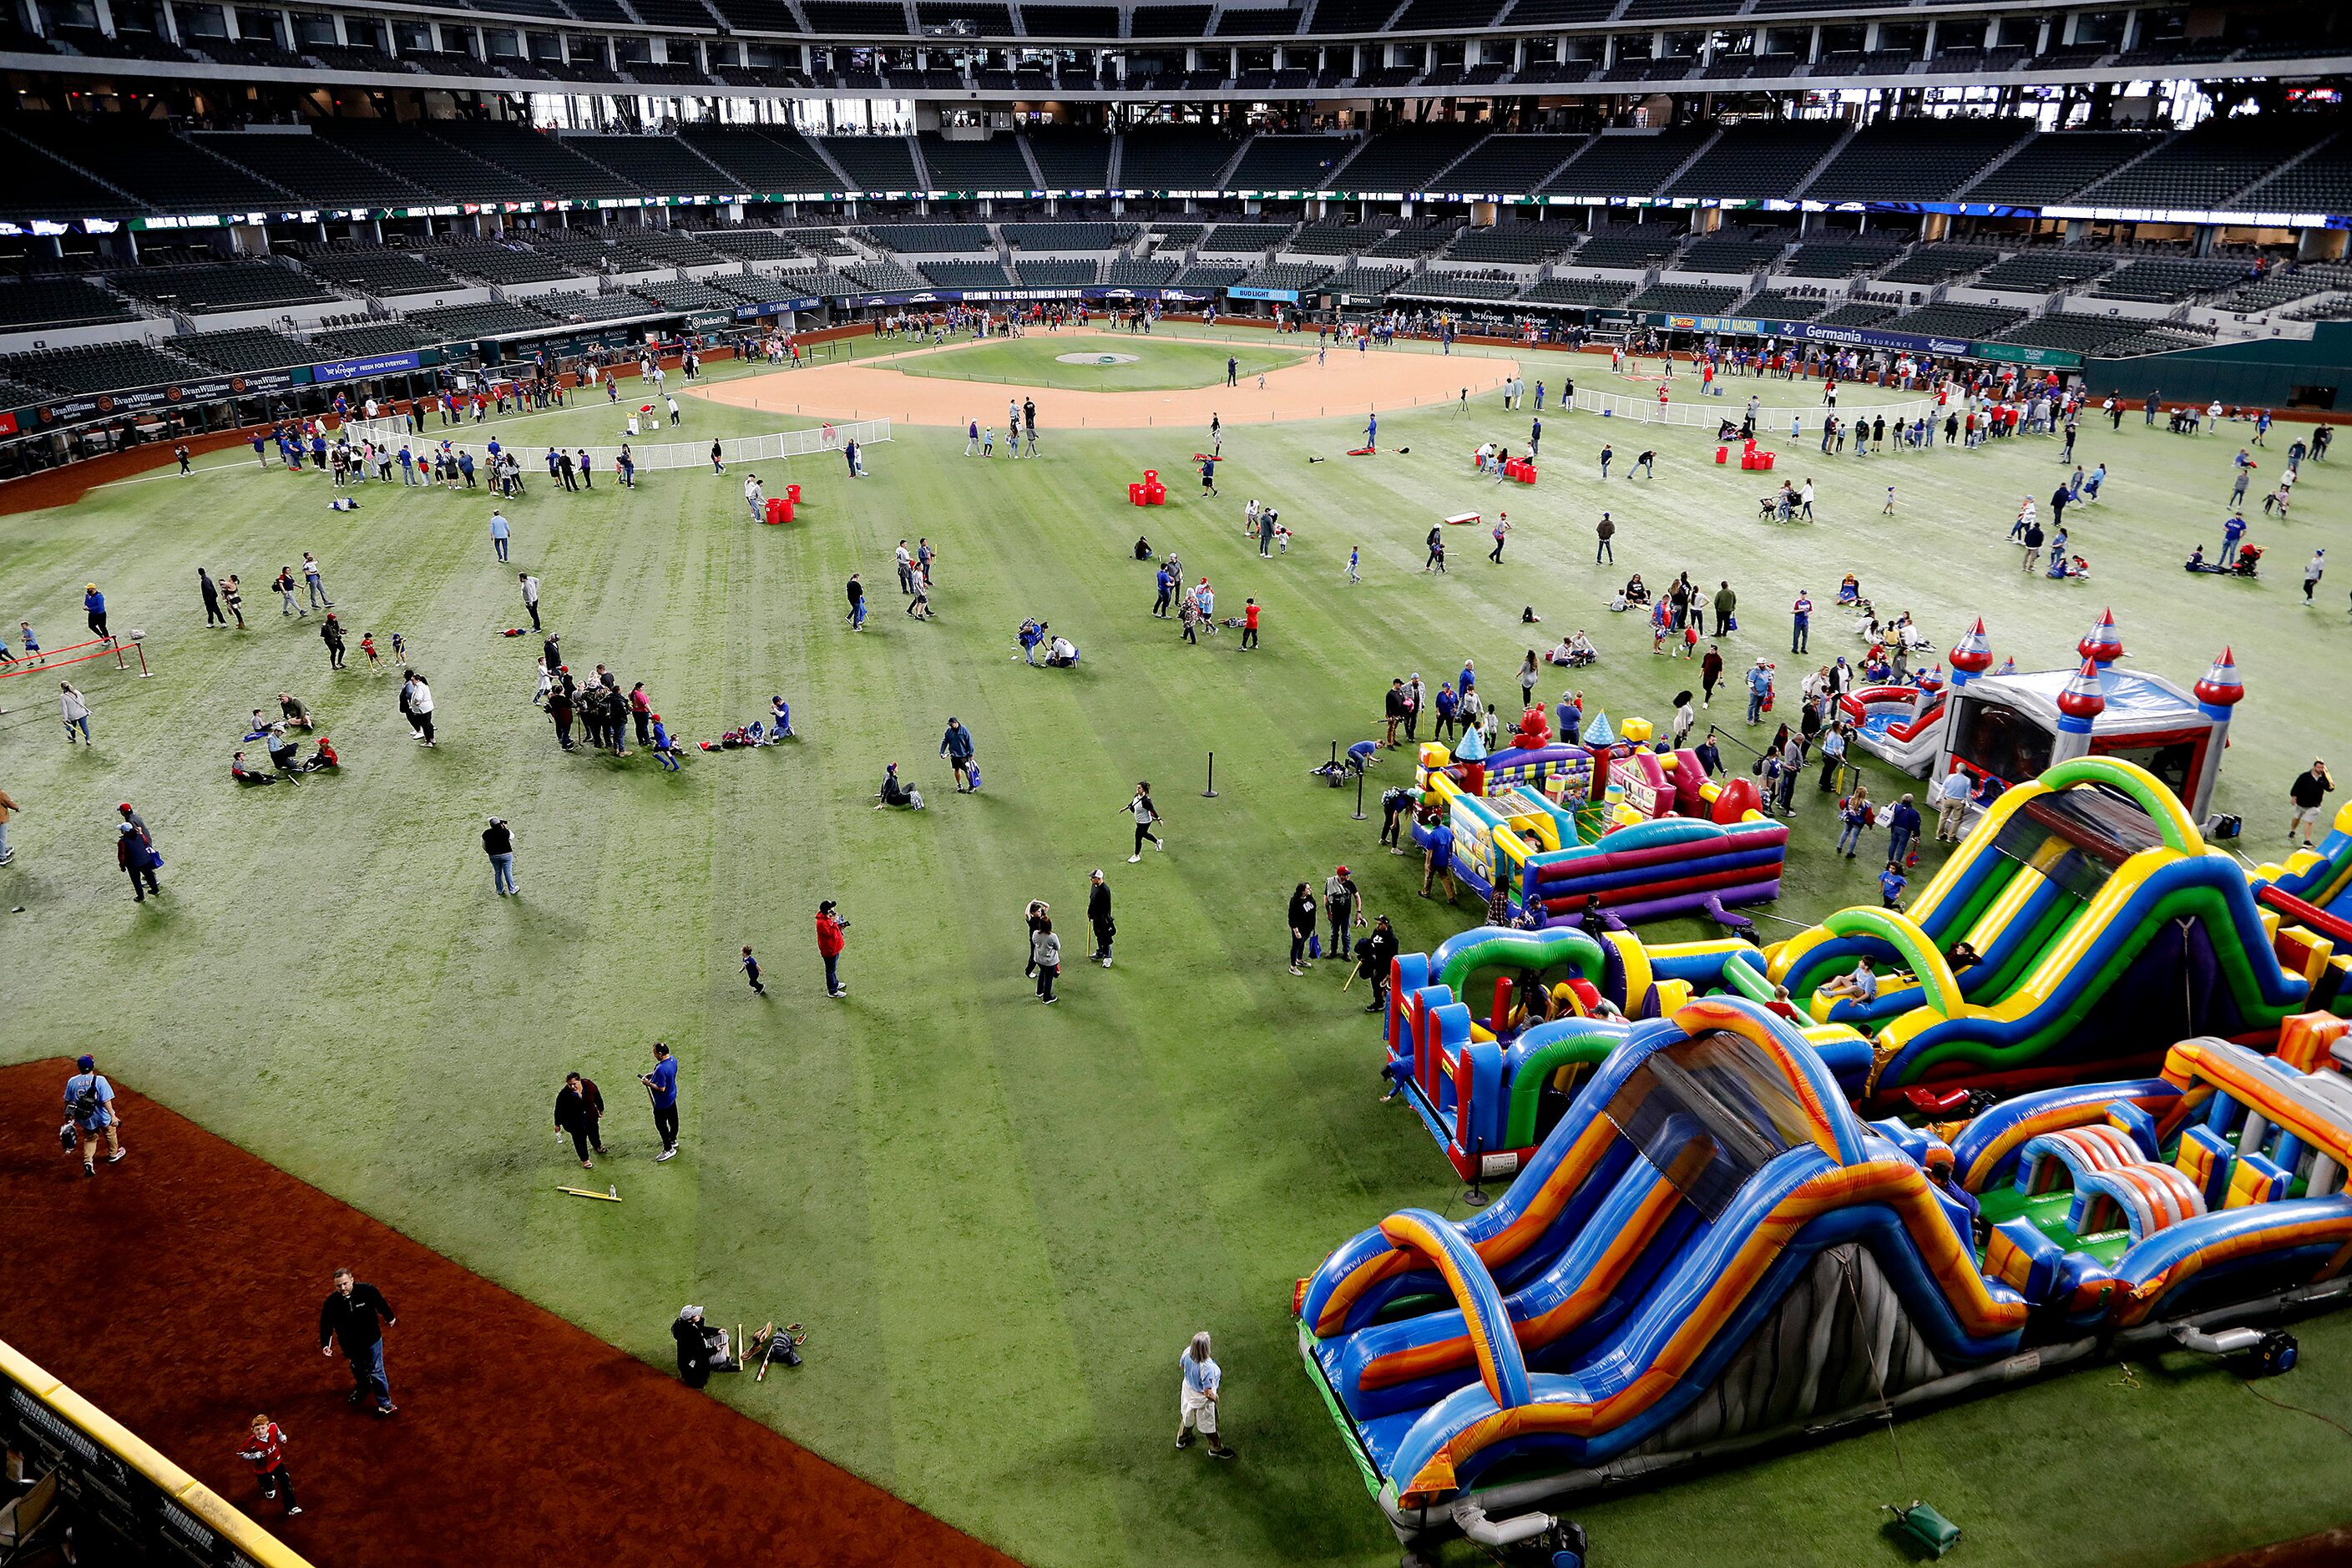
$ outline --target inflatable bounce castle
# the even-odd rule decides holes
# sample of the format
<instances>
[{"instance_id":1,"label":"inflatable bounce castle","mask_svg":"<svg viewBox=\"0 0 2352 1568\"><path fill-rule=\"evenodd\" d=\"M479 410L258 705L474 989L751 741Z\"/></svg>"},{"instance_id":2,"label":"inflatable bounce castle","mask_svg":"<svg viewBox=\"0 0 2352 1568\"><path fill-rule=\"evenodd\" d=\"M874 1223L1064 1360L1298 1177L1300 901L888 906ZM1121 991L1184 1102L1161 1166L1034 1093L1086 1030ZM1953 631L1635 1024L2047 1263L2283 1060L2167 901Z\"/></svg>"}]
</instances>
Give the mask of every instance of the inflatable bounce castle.
<instances>
[{"instance_id":1,"label":"inflatable bounce castle","mask_svg":"<svg viewBox=\"0 0 2352 1568\"><path fill-rule=\"evenodd\" d=\"M1419 777L1424 807L1413 829L1419 843L1444 847L1451 870L1483 899L1502 885L1519 924L1532 928L1577 921L1591 903L1625 922L1720 912L1727 906L1771 900L1778 893L1788 829L1764 815L1752 780L1710 780L1693 751L1654 752L1648 722L1635 718L1614 733L1605 712L1596 713L1581 736L1554 740L1545 710L1531 707L1507 745L1488 755L1475 731L1452 750L1434 742L1421 746Z\"/></svg>"},{"instance_id":2,"label":"inflatable bounce castle","mask_svg":"<svg viewBox=\"0 0 2352 1568\"><path fill-rule=\"evenodd\" d=\"M2245 693L2227 648L2190 691L2156 675L2116 668L2126 651L2111 610L2077 643L2078 666L2046 671L1990 673L1992 656L1982 619L1949 651L1949 681L1930 674L1906 685L1863 686L1841 698L1841 710L1864 750L1920 777L1941 778L1956 762L1977 781L1980 803L2074 756L2107 756L2133 762L2157 775L2200 822L2208 814L2232 710Z\"/></svg>"}]
</instances>

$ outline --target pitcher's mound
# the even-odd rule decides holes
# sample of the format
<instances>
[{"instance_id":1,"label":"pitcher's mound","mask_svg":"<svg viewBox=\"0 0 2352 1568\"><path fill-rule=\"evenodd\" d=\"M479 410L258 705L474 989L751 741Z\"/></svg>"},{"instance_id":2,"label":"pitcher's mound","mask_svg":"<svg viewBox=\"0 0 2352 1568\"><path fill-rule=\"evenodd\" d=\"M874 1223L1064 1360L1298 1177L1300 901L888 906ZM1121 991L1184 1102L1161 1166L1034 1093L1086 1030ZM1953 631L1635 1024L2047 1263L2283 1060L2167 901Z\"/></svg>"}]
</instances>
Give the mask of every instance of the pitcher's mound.
<instances>
[{"instance_id":1,"label":"pitcher's mound","mask_svg":"<svg viewBox=\"0 0 2352 1568\"><path fill-rule=\"evenodd\" d=\"M1137 363L1139 356L1127 353L1074 353L1055 355L1056 363L1092 366L1107 366Z\"/></svg>"}]
</instances>

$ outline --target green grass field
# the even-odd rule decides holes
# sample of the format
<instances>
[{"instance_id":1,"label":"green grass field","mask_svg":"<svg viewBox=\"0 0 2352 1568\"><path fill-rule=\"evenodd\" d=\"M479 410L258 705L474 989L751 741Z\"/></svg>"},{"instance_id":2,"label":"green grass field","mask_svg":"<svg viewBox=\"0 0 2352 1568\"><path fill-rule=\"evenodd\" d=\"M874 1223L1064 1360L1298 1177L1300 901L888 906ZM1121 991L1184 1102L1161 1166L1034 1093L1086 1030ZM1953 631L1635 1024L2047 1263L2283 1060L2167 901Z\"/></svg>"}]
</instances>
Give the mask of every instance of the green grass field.
<instances>
[{"instance_id":1,"label":"green grass field","mask_svg":"<svg viewBox=\"0 0 2352 1568\"><path fill-rule=\"evenodd\" d=\"M1743 596L1735 661L1788 652L1786 604L1853 569L1883 608L1906 607L1944 643L1982 613L1998 655L2049 668L2110 604L2137 663L2188 684L2231 642L2248 686L2217 805L2247 814L2249 853L2275 855L2291 773L2347 749L2344 584L2303 606L2299 565L2315 542L2340 552L2346 479L2307 467L2294 524L2254 523L2274 568L2257 583L2183 575L2191 542L2214 547L2238 436L2086 431L2081 455L2110 464L2107 500L2071 522L2090 584L2023 577L2003 537L2017 500L2062 476L2051 444L1856 461L1790 447L1780 473L1820 483L1820 523L1779 531L1751 522L1762 477L1714 467L1698 432L1664 433L1655 482L1593 479L1601 421L1548 415L1542 486L1495 489L1451 455L1528 424L1490 406L1383 417L1382 437L1414 454L1308 465L1352 442L1347 423L1227 430L1223 499L1136 513L1118 499L1141 467L1181 468L1190 435L1058 431L1043 462L962 459L961 432L901 426L853 484L835 458L761 467L807 489L793 526L750 527L735 474L656 473L635 495L531 493L508 510L575 670L607 663L693 740L793 701L797 744L689 759L685 771L562 752L530 700L536 641L499 637L522 612L486 534L489 500L368 486L358 513L330 513L328 483L215 457L198 477L121 483L60 511L0 518L0 622L74 641L82 583L104 584L116 629L145 628L152 680L89 672L97 747L62 744L51 687L0 680L0 784L23 805L0 885L8 1060L94 1049L118 1079L628 1350L665 1365L678 1304L813 1324L809 1365L782 1382L719 1389L749 1414L1036 1565L1380 1563L1395 1552L1297 1360L1286 1311L1292 1282L1356 1230L1408 1204L1461 1212L1444 1164L1409 1111L1376 1103L1377 1035L1331 966L1286 974L1281 909L1293 883L1347 861L1412 951L1479 917L1413 898L1417 862L1392 858L1306 769L1372 730L1390 676L1478 666L1504 687L1540 612L1545 640L1583 625L1605 652L1579 684L1612 715L1660 718L1692 670L1653 659L1642 626L1601 606L1626 574L1732 580ZM1892 1562L1874 1506L1923 1496L1967 1527L1971 1562L2174 1563L2343 1521L2346 1438L2259 1401L2223 1370L2182 1357L2069 1375L1932 1415L1875 1434L1599 1503L1580 1514L1612 1564ZM440 749L417 748L394 713L395 677L329 672L314 622L284 620L264 584L310 549L352 634L403 632L439 699ZM341 775L241 791L225 774L247 711L286 689L311 703L345 758ZM1118 900L1118 967L1067 966L1063 1005L1037 1008L1023 978L1024 900L1051 899L1081 954L1087 872L1105 868ZM1139 529L1218 584L1222 613L1266 605L1264 649L1181 646L1129 550ZM601 1079L622 1205L575 1204L550 1191L572 1167L546 1120L564 1068ZM1172 1453L1178 1351L1200 1327L1217 1332L1237 1467ZM1801 789L1782 904L1796 921L1874 895L1866 863L1832 859L1829 805ZM2263 1392L2317 1410L2352 1407L2352 1318L2312 1322L2302 1368ZM684 1155L664 1166L630 1079L659 1037L683 1058ZM136 802L167 858L164 898L134 907L110 850L116 801ZM1447 576L1417 572L1435 517L1504 505L1518 525L1501 567L1462 529ZM822 1007L810 916L830 896L851 916L846 1003ZM941 551L930 625L900 616L890 550L924 534ZM1121 803L1148 776L1168 816L1169 851L1129 867ZM1022 616L1045 616L1084 650L1076 671L1032 670L1009 658ZM250 631L205 631L194 571L241 573ZM934 754L950 712L976 734L987 790L959 798ZM495 899L477 838L486 812L514 823L522 897ZM509 422L510 441L612 439L603 407ZM1250 496L1277 504L1297 542L1264 562L1238 531ZM685 439L761 429L775 416L688 403ZM867 798L896 759L934 809L880 815ZM844 629L842 583L858 570L877 600L864 634ZM1592 520L1607 505L1621 523L1614 566L1592 564ZM734 955L748 942L765 963L770 997L749 995ZM1860 647L1824 614L1814 660ZM1774 383L1767 404L1818 398Z\"/></svg>"},{"instance_id":2,"label":"green grass field","mask_svg":"<svg viewBox=\"0 0 2352 1568\"><path fill-rule=\"evenodd\" d=\"M1128 392L1184 389L1222 384L1229 356L1237 362L1236 374L1249 378L1296 363L1307 356L1298 351L1274 347L1269 335L1256 332L1226 347L1136 334L1068 334L1039 332L1022 339L1004 339L968 347L921 352L898 363L897 368L909 374L1094 392ZM1119 356L1109 363L1072 363L1061 355Z\"/></svg>"}]
</instances>

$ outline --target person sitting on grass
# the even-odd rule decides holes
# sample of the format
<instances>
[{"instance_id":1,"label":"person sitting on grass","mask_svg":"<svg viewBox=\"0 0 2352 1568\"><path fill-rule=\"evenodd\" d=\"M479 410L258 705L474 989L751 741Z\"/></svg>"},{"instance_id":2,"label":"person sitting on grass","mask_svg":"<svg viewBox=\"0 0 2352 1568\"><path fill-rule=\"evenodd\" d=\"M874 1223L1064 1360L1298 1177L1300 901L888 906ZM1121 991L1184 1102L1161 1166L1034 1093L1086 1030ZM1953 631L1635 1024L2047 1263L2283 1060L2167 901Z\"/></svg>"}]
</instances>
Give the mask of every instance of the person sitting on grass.
<instances>
[{"instance_id":1,"label":"person sitting on grass","mask_svg":"<svg viewBox=\"0 0 2352 1568\"><path fill-rule=\"evenodd\" d=\"M312 755L301 763L297 771L305 772L319 772L337 769L340 765L340 757L331 746L331 738L321 733L319 738Z\"/></svg>"},{"instance_id":2,"label":"person sitting on grass","mask_svg":"<svg viewBox=\"0 0 2352 1568\"><path fill-rule=\"evenodd\" d=\"M910 789L899 780L897 763L887 763L885 777L877 793L878 798L877 810L887 806L899 806L916 810L923 810L923 803L919 791Z\"/></svg>"},{"instance_id":3,"label":"person sitting on grass","mask_svg":"<svg viewBox=\"0 0 2352 1568\"><path fill-rule=\"evenodd\" d=\"M272 784L278 781L274 774L257 771L247 765L244 752L240 751L233 754L230 768L232 778L242 784Z\"/></svg>"},{"instance_id":4,"label":"person sitting on grass","mask_svg":"<svg viewBox=\"0 0 2352 1568\"><path fill-rule=\"evenodd\" d=\"M737 1359L727 1331L706 1323L703 1308L690 1303L682 1308L672 1324L680 1379L688 1387L703 1388L712 1373L742 1372L746 1362L756 1362L768 1352L770 1342L780 1338L780 1331L771 1320L754 1331L741 1350L741 1360ZM788 1336L779 1345L782 1358L789 1365L798 1363Z\"/></svg>"},{"instance_id":5,"label":"person sitting on grass","mask_svg":"<svg viewBox=\"0 0 2352 1568\"><path fill-rule=\"evenodd\" d=\"M1067 638L1057 635L1052 638L1046 662L1049 667L1064 668L1074 667L1078 661L1078 651Z\"/></svg>"}]
</instances>

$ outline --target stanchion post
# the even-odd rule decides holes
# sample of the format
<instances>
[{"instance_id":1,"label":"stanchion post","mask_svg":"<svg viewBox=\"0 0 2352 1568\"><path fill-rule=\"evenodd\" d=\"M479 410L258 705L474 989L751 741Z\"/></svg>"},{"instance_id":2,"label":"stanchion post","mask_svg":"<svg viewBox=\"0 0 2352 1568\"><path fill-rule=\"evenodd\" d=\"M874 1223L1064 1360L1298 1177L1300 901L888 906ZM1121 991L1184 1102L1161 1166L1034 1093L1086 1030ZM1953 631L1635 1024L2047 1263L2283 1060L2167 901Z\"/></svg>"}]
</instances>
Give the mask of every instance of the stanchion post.
<instances>
[{"instance_id":1,"label":"stanchion post","mask_svg":"<svg viewBox=\"0 0 2352 1568\"><path fill-rule=\"evenodd\" d=\"M1360 821L1367 819L1363 807L1364 783L1365 775L1360 771L1357 777L1357 798L1353 819Z\"/></svg>"},{"instance_id":2,"label":"stanchion post","mask_svg":"<svg viewBox=\"0 0 2352 1568\"><path fill-rule=\"evenodd\" d=\"M1213 750L1207 753L1207 784L1202 793L1204 798L1217 798L1217 793L1213 787L1213 774L1214 754Z\"/></svg>"}]
</instances>

